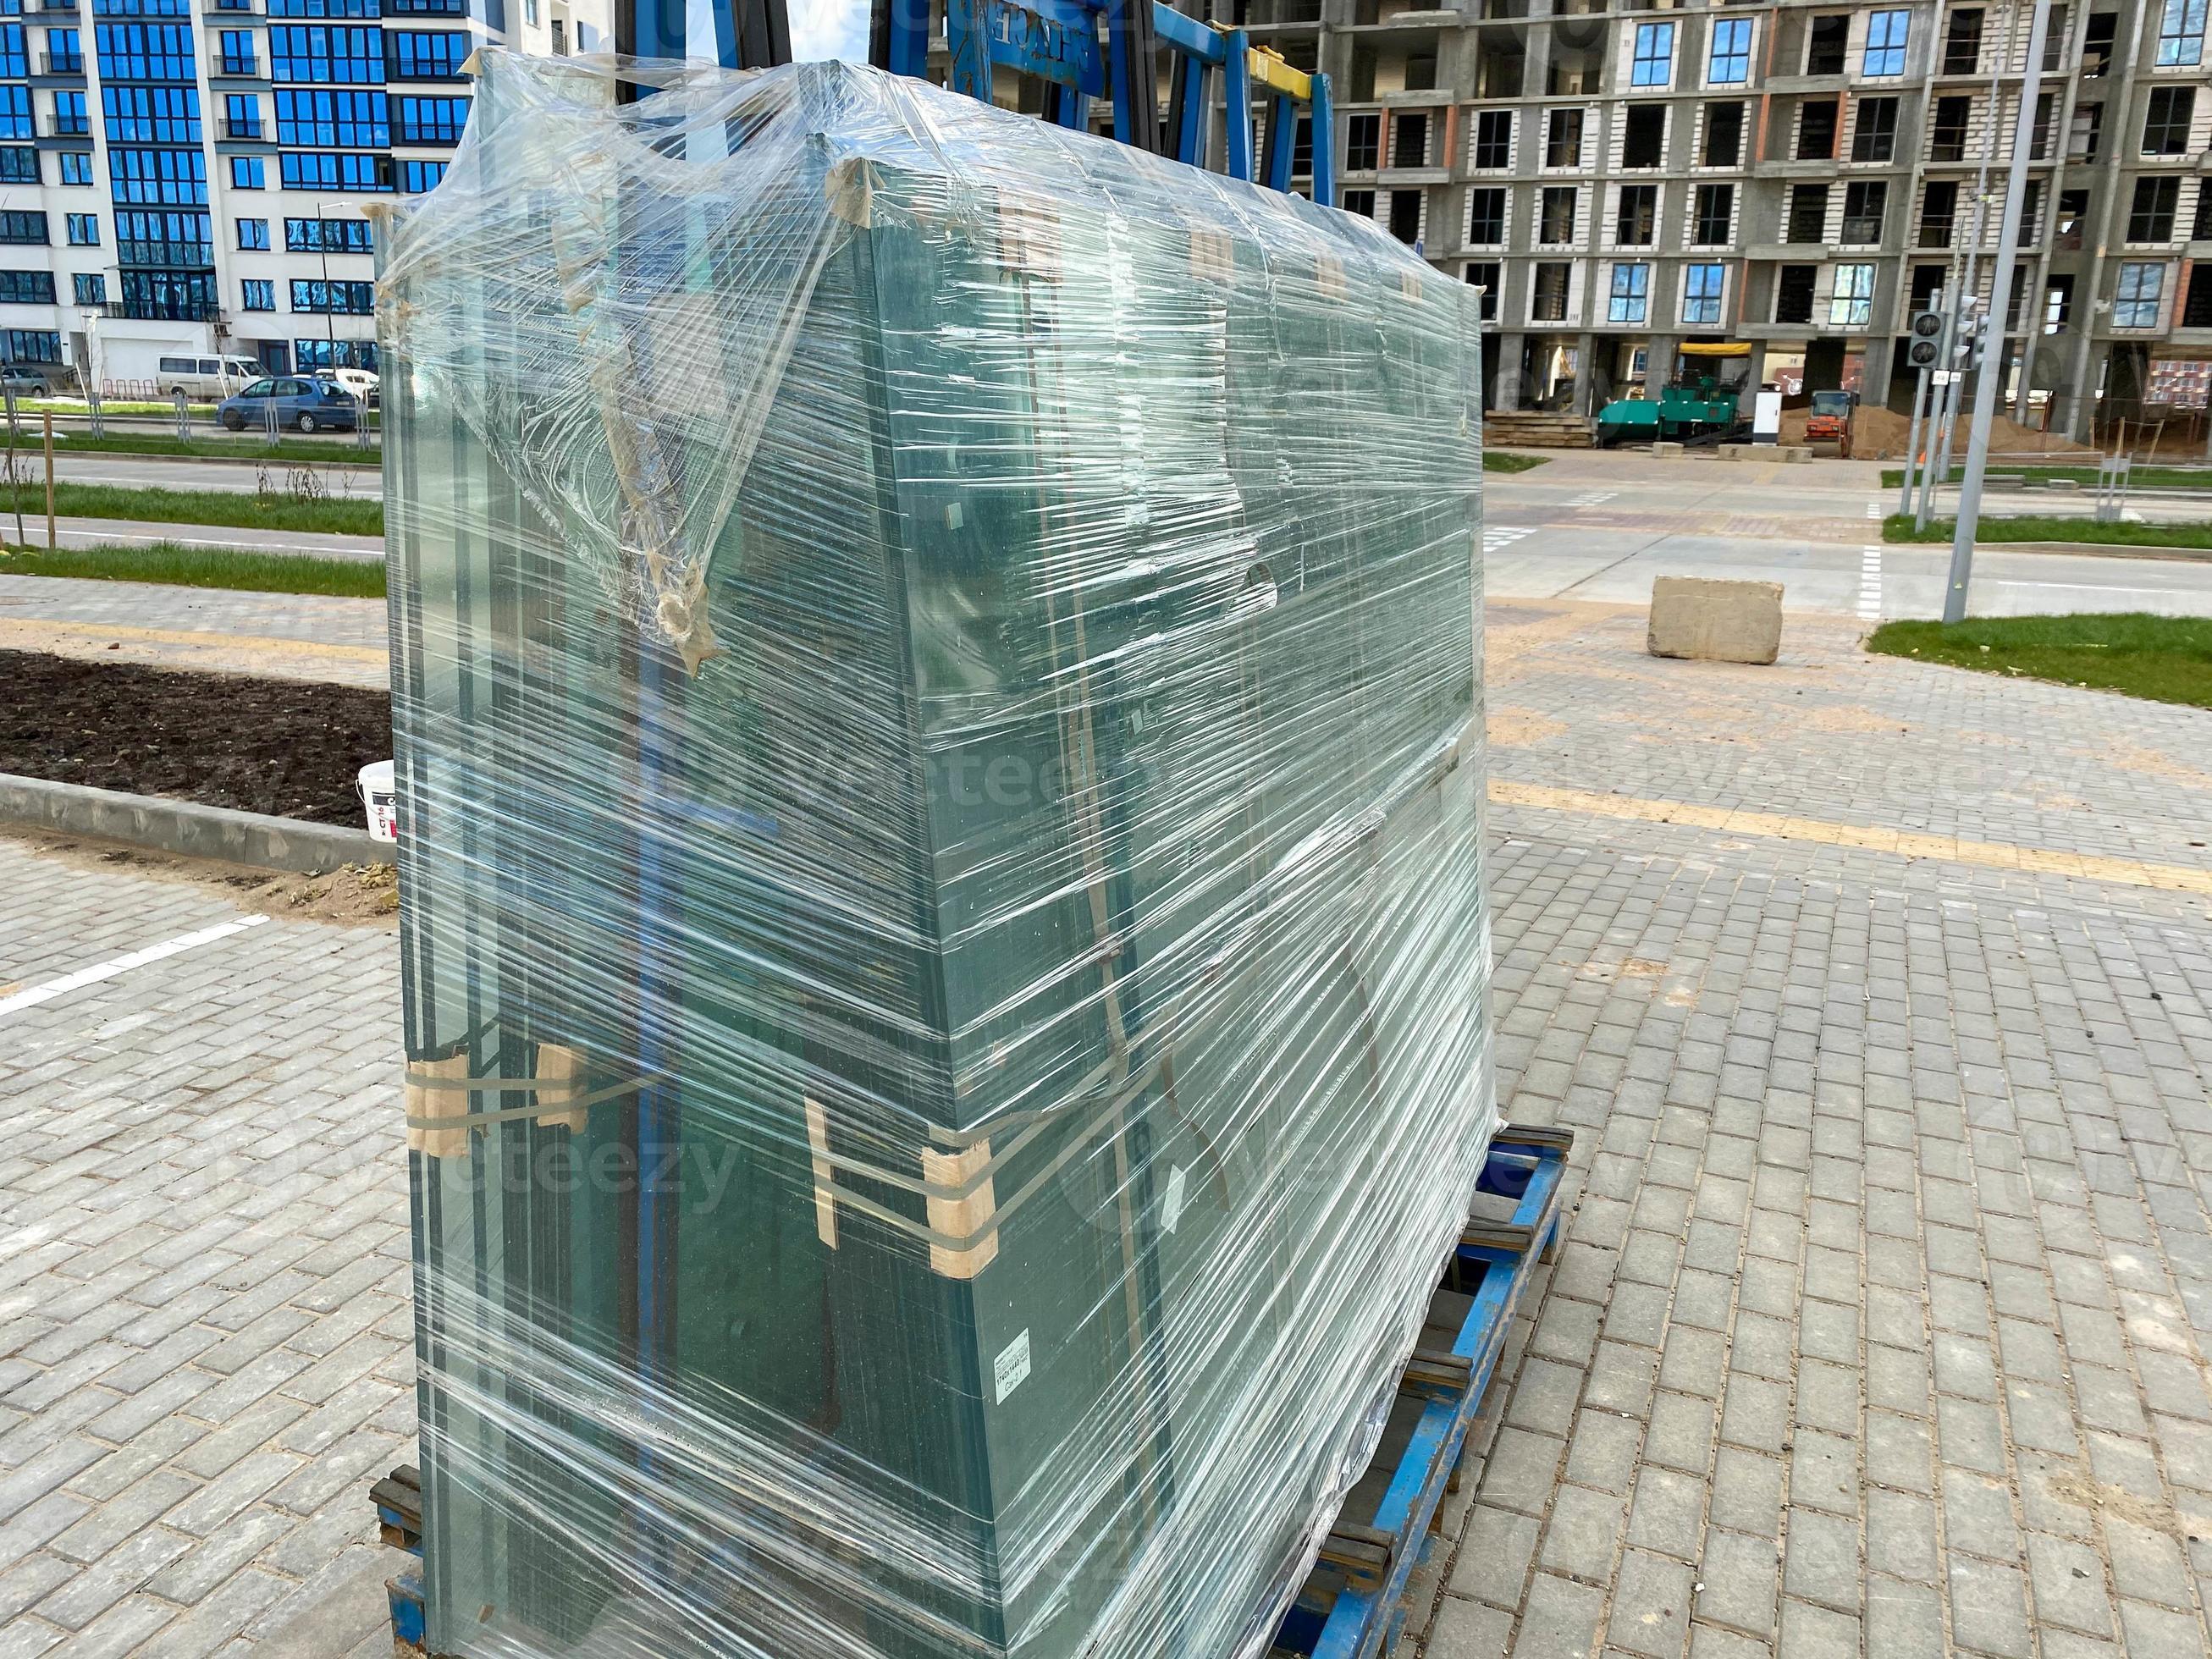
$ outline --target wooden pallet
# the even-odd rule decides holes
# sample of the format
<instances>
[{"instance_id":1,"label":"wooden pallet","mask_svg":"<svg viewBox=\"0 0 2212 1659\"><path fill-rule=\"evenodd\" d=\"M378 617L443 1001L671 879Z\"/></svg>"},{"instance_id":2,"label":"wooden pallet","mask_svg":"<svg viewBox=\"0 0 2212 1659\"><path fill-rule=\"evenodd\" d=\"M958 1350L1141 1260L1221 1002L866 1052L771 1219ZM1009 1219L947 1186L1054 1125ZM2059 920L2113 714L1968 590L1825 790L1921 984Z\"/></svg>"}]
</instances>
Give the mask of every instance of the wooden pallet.
<instances>
[{"instance_id":1,"label":"wooden pallet","mask_svg":"<svg viewBox=\"0 0 2212 1659\"><path fill-rule=\"evenodd\" d=\"M1277 1632L1275 1653L1311 1659L1377 1659L1388 1653L1404 1620L1407 1585L1438 1522L1443 1494L1456 1487L1462 1454L1517 1308L1540 1261L1551 1260L1561 1231L1563 1179L1571 1145L1571 1132L1505 1126L1494 1137L1477 1191L1513 1202L1510 1220L1470 1220L1437 1289L1419 1343L1404 1369L1380 1444L1365 1474L1350 1492L1301 1593Z\"/></svg>"}]
</instances>

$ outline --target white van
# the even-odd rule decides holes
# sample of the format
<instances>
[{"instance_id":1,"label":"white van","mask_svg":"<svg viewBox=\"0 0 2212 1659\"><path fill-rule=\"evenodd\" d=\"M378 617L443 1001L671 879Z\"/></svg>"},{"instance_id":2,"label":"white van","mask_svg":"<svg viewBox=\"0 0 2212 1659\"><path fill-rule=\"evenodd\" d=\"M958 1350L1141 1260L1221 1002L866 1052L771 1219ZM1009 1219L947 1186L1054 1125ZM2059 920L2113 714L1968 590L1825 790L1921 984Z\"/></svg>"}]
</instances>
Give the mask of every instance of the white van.
<instances>
[{"instance_id":1,"label":"white van","mask_svg":"<svg viewBox=\"0 0 2212 1659\"><path fill-rule=\"evenodd\" d=\"M380 378L376 373L353 368L339 368L320 372L350 392L363 407L374 407L377 405Z\"/></svg>"},{"instance_id":2,"label":"white van","mask_svg":"<svg viewBox=\"0 0 2212 1659\"><path fill-rule=\"evenodd\" d=\"M161 396L173 396L180 391L190 398L204 401L230 397L249 382L263 376L265 371L254 361L240 357L164 356L158 360L157 390Z\"/></svg>"}]
</instances>

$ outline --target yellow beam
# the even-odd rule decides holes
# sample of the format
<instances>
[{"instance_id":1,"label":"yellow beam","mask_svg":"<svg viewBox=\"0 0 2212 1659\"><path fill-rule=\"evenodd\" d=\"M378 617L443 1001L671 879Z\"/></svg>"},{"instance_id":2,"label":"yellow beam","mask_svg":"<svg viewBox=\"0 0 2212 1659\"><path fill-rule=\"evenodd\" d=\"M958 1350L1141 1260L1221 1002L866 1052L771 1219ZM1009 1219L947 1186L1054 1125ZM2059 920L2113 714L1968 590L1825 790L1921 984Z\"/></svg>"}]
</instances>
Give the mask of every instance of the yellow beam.
<instances>
[{"instance_id":1,"label":"yellow beam","mask_svg":"<svg viewBox=\"0 0 2212 1659\"><path fill-rule=\"evenodd\" d=\"M1254 86L1268 88L1304 101L1311 100L1311 76L1292 67L1271 48L1248 47L1248 66Z\"/></svg>"}]
</instances>

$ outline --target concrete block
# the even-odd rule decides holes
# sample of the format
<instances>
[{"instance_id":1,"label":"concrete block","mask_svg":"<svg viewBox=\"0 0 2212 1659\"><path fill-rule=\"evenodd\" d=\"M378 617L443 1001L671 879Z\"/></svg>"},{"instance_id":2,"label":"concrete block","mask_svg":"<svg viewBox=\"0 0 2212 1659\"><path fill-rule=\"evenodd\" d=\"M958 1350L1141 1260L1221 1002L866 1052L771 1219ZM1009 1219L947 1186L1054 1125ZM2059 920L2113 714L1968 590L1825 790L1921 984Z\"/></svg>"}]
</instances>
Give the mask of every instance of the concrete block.
<instances>
[{"instance_id":1,"label":"concrete block","mask_svg":"<svg viewBox=\"0 0 2212 1659\"><path fill-rule=\"evenodd\" d=\"M1760 446L1738 443L1723 443L1717 447L1717 453L1722 460L1738 462L1757 459Z\"/></svg>"},{"instance_id":2,"label":"concrete block","mask_svg":"<svg viewBox=\"0 0 2212 1659\"><path fill-rule=\"evenodd\" d=\"M2080 481L2076 479L2052 477L2043 481L2042 487L2047 490L2071 492L2080 489Z\"/></svg>"},{"instance_id":3,"label":"concrete block","mask_svg":"<svg viewBox=\"0 0 2212 1659\"><path fill-rule=\"evenodd\" d=\"M1656 458L1680 458L1683 453L1683 445L1677 441L1655 441L1651 446L1651 453Z\"/></svg>"},{"instance_id":4,"label":"concrete block","mask_svg":"<svg viewBox=\"0 0 2212 1659\"><path fill-rule=\"evenodd\" d=\"M1781 633L1783 587L1779 583L1662 576L1655 581L1649 622L1648 650L1655 656L1757 664L1771 664L1778 656Z\"/></svg>"},{"instance_id":5,"label":"concrete block","mask_svg":"<svg viewBox=\"0 0 2212 1659\"><path fill-rule=\"evenodd\" d=\"M1780 459L1786 463L1808 463L1814 459L1814 452L1810 446L1778 446Z\"/></svg>"}]
</instances>

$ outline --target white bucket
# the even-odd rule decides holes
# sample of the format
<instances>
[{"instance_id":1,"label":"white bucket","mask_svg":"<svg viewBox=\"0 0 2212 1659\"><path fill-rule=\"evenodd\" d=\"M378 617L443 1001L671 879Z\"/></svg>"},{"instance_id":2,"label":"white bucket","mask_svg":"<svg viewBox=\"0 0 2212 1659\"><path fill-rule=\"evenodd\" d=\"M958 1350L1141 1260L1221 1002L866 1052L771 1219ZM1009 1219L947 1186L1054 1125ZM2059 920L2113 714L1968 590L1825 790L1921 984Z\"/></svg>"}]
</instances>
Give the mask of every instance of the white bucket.
<instances>
[{"instance_id":1,"label":"white bucket","mask_svg":"<svg viewBox=\"0 0 2212 1659\"><path fill-rule=\"evenodd\" d=\"M367 815L370 836L378 841L397 842L396 777L394 762L387 760L365 765L358 773L356 787Z\"/></svg>"}]
</instances>

